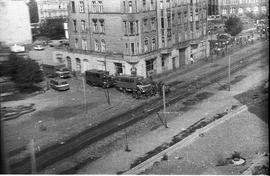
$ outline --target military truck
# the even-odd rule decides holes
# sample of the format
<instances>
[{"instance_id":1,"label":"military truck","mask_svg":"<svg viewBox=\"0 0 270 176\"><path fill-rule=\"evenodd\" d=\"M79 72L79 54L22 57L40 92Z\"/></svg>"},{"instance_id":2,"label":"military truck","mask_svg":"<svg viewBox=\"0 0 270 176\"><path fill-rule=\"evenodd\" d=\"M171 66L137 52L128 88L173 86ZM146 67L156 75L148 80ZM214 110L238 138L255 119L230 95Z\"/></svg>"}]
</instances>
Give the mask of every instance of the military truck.
<instances>
[{"instance_id":1,"label":"military truck","mask_svg":"<svg viewBox=\"0 0 270 176\"><path fill-rule=\"evenodd\" d=\"M109 72L107 71L100 70L94 69L89 70L85 71L85 77L86 83L92 86L99 86L104 88L108 88L114 86L114 80L113 76L109 75Z\"/></svg>"}]
</instances>

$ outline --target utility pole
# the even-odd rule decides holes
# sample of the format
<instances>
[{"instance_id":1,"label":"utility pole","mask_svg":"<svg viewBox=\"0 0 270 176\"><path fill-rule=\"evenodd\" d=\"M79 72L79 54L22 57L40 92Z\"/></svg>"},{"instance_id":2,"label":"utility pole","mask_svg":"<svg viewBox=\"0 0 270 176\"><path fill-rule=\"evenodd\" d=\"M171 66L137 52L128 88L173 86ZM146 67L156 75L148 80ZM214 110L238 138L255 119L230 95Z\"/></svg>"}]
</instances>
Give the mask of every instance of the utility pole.
<instances>
[{"instance_id":1,"label":"utility pole","mask_svg":"<svg viewBox=\"0 0 270 176\"><path fill-rule=\"evenodd\" d=\"M87 114L86 101L86 90L85 83L85 79L86 78L82 77L83 88L84 94L84 102L85 116Z\"/></svg>"},{"instance_id":2,"label":"utility pole","mask_svg":"<svg viewBox=\"0 0 270 176\"><path fill-rule=\"evenodd\" d=\"M37 173L36 162L35 151L34 144L34 140L33 138L30 142L29 146L31 161L31 170L32 174L36 174Z\"/></svg>"},{"instance_id":3,"label":"utility pole","mask_svg":"<svg viewBox=\"0 0 270 176\"><path fill-rule=\"evenodd\" d=\"M163 107L164 121L165 127L168 128L166 118L166 106L165 93L165 86L164 83L162 87L163 95Z\"/></svg>"},{"instance_id":4,"label":"utility pole","mask_svg":"<svg viewBox=\"0 0 270 176\"><path fill-rule=\"evenodd\" d=\"M106 88L106 96L108 104L111 105L110 96L108 88ZM105 64L105 72L107 72L107 55L105 55L104 66Z\"/></svg>"},{"instance_id":5,"label":"utility pole","mask_svg":"<svg viewBox=\"0 0 270 176\"><path fill-rule=\"evenodd\" d=\"M231 77L230 78L231 75L230 71L231 73L231 56L229 56L228 70L228 90L230 91Z\"/></svg>"}]
</instances>

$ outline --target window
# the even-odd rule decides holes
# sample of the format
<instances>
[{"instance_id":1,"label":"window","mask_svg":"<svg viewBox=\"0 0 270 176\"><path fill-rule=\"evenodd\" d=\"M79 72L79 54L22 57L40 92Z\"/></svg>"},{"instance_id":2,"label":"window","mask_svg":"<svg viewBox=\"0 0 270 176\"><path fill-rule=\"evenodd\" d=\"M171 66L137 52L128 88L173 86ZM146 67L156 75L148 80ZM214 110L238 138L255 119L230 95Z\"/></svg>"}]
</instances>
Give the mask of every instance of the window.
<instances>
[{"instance_id":1,"label":"window","mask_svg":"<svg viewBox=\"0 0 270 176\"><path fill-rule=\"evenodd\" d=\"M148 39L146 37L144 40L144 52L147 52L148 50Z\"/></svg>"},{"instance_id":2,"label":"window","mask_svg":"<svg viewBox=\"0 0 270 176\"><path fill-rule=\"evenodd\" d=\"M198 20L197 22L196 20L196 30L199 30L200 25Z\"/></svg>"},{"instance_id":3,"label":"window","mask_svg":"<svg viewBox=\"0 0 270 176\"><path fill-rule=\"evenodd\" d=\"M97 12L97 6L96 1L92 1L92 8L93 12Z\"/></svg>"},{"instance_id":4,"label":"window","mask_svg":"<svg viewBox=\"0 0 270 176\"><path fill-rule=\"evenodd\" d=\"M155 30L155 20L157 19L153 18L151 20L151 30Z\"/></svg>"},{"instance_id":5,"label":"window","mask_svg":"<svg viewBox=\"0 0 270 176\"><path fill-rule=\"evenodd\" d=\"M104 39L102 39L101 42L101 52L105 52L106 50L106 44Z\"/></svg>"},{"instance_id":6,"label":"window","mask_svg":"<svg viewBox=\"0 0 270 176\"><path fill-rule=\"evenodd\" d=\"M165 62L166 58L164 57L162 57L161 60L161 66L164 67L165 67Z\"/></svg>"},{"instance_id":7,"label":"window","mask_svg":"<svg viewBox=\"0 0 270 176\"><path fill-rule=\"evenodd\" d=\"M140 51L139 42L137 42L137 52L139 55Z\"/></svg>"},{"instance_id":8,"label":"window","mask_svg":"<svg viewBox=\"0 0 270 176\"><path fill-rule=\"evenodd\" d=\"M143 0L143 7L145 11L146 5L146 0Z\"/></svg>"},{"instance_id":9,"label":"window","mask_svg":"<svg viewBox=\"0 0 270 176\"><path fill-rule=\"evenodd\" d=\"M77 30L77 24L76 20L73 20L74 31L76 32Z\"/></svg>"},{"instance_id":10,"label":"window","mask_svg":"<svg viewBox=\"0 0 270 176\"><path fill-rule=\"evenodd\" d=\"M72 13L75 13L75 2L73 0L71 3L72 9Z\"/></svg>"},{"instance_id":11,"label":"window","mask_svg":"<svg viewBox=\"0 0 270 176\"><path fill-rule=\"evenodd\" d=\"M80 13L84 13L85 11L84 6L84 2L82 1L80 1Z\"/></svg>"},{"instance_id":12,"label":"window","mask_svg":"<svg viewBox=\"0 0 270 176\"><path fill-rule=\"evenodd\" d=\"M94 28L93 27L93 32L98 32L97 19L94 19L92 20L93 24Z\"/></svg>"},{"instance_id":13,"label":"window","mask_svg":"<svg viewBox=\"0 0 270 176\"><path fill-rule=\"evenodd\" d=\"M150 71L154 69L154 60L156 59L150 59L152 60L147 60L146 63L146 71Z\"/></svg>"},{"instance_id":14,"label":"window","mask_svg":"<svg viewBox=\"0 0 270 176\"><path fill-rule=\"evenodd\" d=\"M85 22L83 19L81 22L81 28L82 32L85 32L86 31L86 27Z\"/></svg>"},{"instance_id":15,"label":"window","mask_svg":"<svg viewBox=\"0 0 270 176\"><path fill-rule=\"evenodd\" d=\"M164 28L164 18L161 18L161 28Z\"/></svg>"},{"instance_id":16,"label":"window","mask_svg":"<svg viewBox=\"0 0 270 176\"><path fill-rule=\"evenodd\" d=\"M156 48L156 39L154 37L152 40L152 50L155 50Z\"/></svg>"},{"instance_id":17,"label":"window","mask_svg":"<svg viewBox=\"0 0 270 176\"><path fill-rule=\"evenodd\" d=\"M104 20L102 19L98 20L100 21L100 31L101 33L105 33L105 29Z\"/></svg>"},{"instance_id":18,"label":"window","mask_svg":"<svg viewBox=\"0 0 270 176\"><path fill-rule=\"evenodd\" d=\"M132 1L129 1L129 13L132 13Z\"/></svg>"},{"instance_id":19,"label":"window","mask_svg":"<svg viewBox=\"0 0 270 176\"><path fill-rule=\"evenodd\" d=\"M136 23L136 34L139 34L139 25L137 20Z\"/></svg>"},{"instance_id":20,"label":"window","mask_svg":"<svg viewBox=\"0 0 270 176\"><path fill-rule=\"evenodd\" d=\"M168 29L167 32L167 36L169 42L171 39L171 29Z\"/></svg>"},{"instance_id":21,"label":"window","mask_svg":"<svg viewBox=\"0 0 270 176\"><path fill-rule=\"evenodd\" d=\"M98 1L98 12L103 12L103 2L102 1Z\"/></svg>"},{"instance_id":22,"label":"window","mask_svg":"<svg viewBox=\"0 0 270 176\"><path fill-rule=\"evenodd\" d=\"M82 48L83 50L87 50L87 41L84 39L82 39Z\"/></svg>"},{"instance_id":23,"label":"window","mask_svg":"<svg viewBox=\"0 0 270 176\"><path fill-rule=\"evenodd\" d=\"M78 40L79 39L75 38L75 48L78 48Z\"/></svg>"},{"instance_id":24,"label":"window","mask_svg":"<svg viewBox=\"0 0 270 176\"><path fill-rule=\"evenodd\" d=\"M123 8L124 12L126 12L126 8L125 1L123 1Z\"/></svg>"},{"instance_id":25,"label":"window","mask_svg":"<svg viewBox=\"0 0 270 176\"><path fill-rule=\"evenodd\" d=\"M172 27L171 26L171 18L169 14L167 17L168 28Z\"/></svg>"},{"instance_id":26,"label":"window","mask_svg":"<svg viewBox=\"0 0 270 176\"><path fill-rule=\"evenodd\" d=\"M144 24L144 31L145 31L149 30L147 28L147 19L145 19L143 20Z\"/></svg>"},{"instance_id":27,"label":"window","mask_svg":"<svg viewBox=\"0 0 270 176\"><path fill-rule=\"evenodd\" d=\"M135 47L134 43L131 43L131 53L132 55L135 54Z\"/></svg>"},{"instance_id":28,"label":"window","mask_svg":"<svg viewBox=\"0 0 270 176\"><path fill-rule=\"evenodd\" d=\"M178 13L178 16L179 24L183 23L182 22L182 20L181 13Z\"/></svg>"},{"instance_id":29,"label":"window","mask_svg":"<svg viewBox=\"0 0 270 176\"><path fill-rule=\"evenodd\" d=\"M160 0L160 9L163 9L163 0Z\"/></svg>"},{"instance_id":30,"label":"window","mask_svg":"<svg viewBox=\"0 0 270 176\"><path fill-rule=\"evenodd\" d=\"M133 22L129 22L129 25L130 29L129 27L130 31L130 35L134 35L134 27Z\"/></svg>"},{"instance_id":31,"label":"window","mask_svg":"<svg viewBox=\"0 0 270 176\"><path fill-rule=\"evenodd\" d=\"M154 0L151 0L150 5L150 10L154 10Z\"/></svg>"},{"instance_id":32,"label":"window","mask_svg":"<svg viewBox=\"0 0 270 176\"><path fill-rule=\"evenodd\" d=\"M94 47L95 51L99 51L99 41L98 40L94 40L94 45L95 49Z\"/></svg>"},{"instance_id":33,"label":"window","mask_svg":"<svg viewBox=\"0 0 270 176\"><path fill-rule=\"evenodd\" d=\"M163 35L162 40L162 47L165 47L165 37Z\"/></svg>"},{"instance_id":34,"label":"window","mask_svg":"<svg viewBox=\"0 0 270 176\"><path fill-rule=\"evenodd\" d=\"M124 21L124 34L127 35L127 23L128 22Z\"/></svg>"}]
</instances>

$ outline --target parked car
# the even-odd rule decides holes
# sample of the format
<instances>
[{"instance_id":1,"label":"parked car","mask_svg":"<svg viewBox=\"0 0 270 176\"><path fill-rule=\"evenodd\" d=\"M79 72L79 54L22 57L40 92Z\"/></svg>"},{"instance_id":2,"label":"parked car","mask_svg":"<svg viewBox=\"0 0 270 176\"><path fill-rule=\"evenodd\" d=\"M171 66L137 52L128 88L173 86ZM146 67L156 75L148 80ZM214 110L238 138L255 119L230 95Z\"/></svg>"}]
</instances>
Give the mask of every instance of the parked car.
<instances>
[{"instance_id":1,"label":"parked car","mask_svg":"<svg viewBox=\"0 0 270 176\"><path fill-rule=\"evenodd\" d=\"M114 80L112 76L108 74L110 73L107 71L92 69L93 70L89 70L85 71L85 79L87 84L92 85L100 86L104 88L108 88L113 86L114 84Z\"/></svg>"},{"instance_id":2,"label":"parked car","mask_svg":"<svg viewBox=\"0 0 270 176\"><path fill-rule=\"evenodd\" d=\"M58 76L61 78L70 78L71 77L70 72L68 68L60 68L56 69L56 72L55 72L57 75Z\"/></svg>"},{"instance_id":3,"label":"parked car","mask_svg":"<svg viewBox=\"0 0 270 176\"><path fill-rule=\"evenodd\" d=\"M39 50L40 51L45 49L46 48L41 45L37 45L32 48L35 50Z\"/></svg>"},{"instance_id":4,"label":"parked car","mask_svg":"<svg viewBox=\"0 0 270 176\"><path fill-rule=\"evenodd\" d=\"M50 80L50 86L54 89L60 91L69 90L70 88L69 84L64 80L60 79L54 79Z\"/></svg>"}]
</instances>

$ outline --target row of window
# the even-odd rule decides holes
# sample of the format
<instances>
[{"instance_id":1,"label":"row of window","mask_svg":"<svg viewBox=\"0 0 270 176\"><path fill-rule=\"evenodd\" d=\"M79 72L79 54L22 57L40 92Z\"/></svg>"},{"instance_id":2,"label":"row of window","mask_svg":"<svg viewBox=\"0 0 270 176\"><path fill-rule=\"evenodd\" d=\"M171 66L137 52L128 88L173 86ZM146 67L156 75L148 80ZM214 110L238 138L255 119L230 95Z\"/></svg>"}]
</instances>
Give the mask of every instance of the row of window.
<instances>
[{"instance_id":1,"label":"row of window","mask_svg":"<svg viewBox=\"0 0 270 176\"><path fill-rule=\"evenodd\" d=\"M245 8L247 9L242 8L238 8L238 9L235 7L230 8L226 9L222 9L222 14L226 15L227 14L233 14L240 13L240 14L244 12L244 10L248 11L249 12L253 12L251 11L255 12L259 12L259 7L256 6L252 8L250 7ZM262 6L261 9L262 11L266 11L266 7L264 6Z\"/></svg>"},{"instance_id":2,"label":"row of window","mask_svg":"<svg viewBox=\"0 0 270 176\"><path fill-rule=\"evenodd\" d=\"M100 41L96 39L94 41L94 50L96 51L105 52L106 50L106 43L104 39L103 39ZM86 39L82 39L81 44L81 49L84 50L88 50L87 44L87 40ZM77 48L78 50L79 46L79 39L77 38L75 38L75 48Z\"/></svg>"},{"instance_id":3,"label":"row of window","mask_svg":"<svg viewBox=\"0 0 270 176\"><path fill-rule=\"evenodd\" d=\"M147 38L145 38L144 41L144 50L142 51L147 52L152 51L156 49L157 45L156 44L156 40L157 39L153 38L151 40ZM137 46L135 46L135 43L131 42L133 43L130 43L130 51L131 55L138 54L140 53L140 49L139 42L137 42ZM127 44L126 42L126 50L128 50L129 49L128 45L129 46L128 42Z\"/></svg>"},{"instance_id":4,"label":"row of window","mask_svg":"<svg viewBox=\"0 0 270 176\"><path fill-rule=\"evenodd\" d=\"M124 25L124 34L127 35L135 35L139 34L139 26L138 21L123 21Z\"/></svg>"},{"instance_id":5,"label":"row of window","mask_svg":"<svg viewBox=\"0 0 270 176\"><path fill-rule=\"evenodd\" d=\"M151 30L155 30L156 28L156 19L157 18L153 17L150 19L143 19L143 31L145 32Z\"/></svg>"},{"instance_id":6,"label":"row of window","mask_svg":"<svg viewBox=\"0 0 270 176\"><path fill-rule=\"evenodd\" d=\"M86 24L85 20L81 20L80 25L81 23L81 32L86 32ZM77 20L73 19L75 20L72 20L73 24L73 29L76 33L78 31L77 26Z\"/></svg>"},{"instance_id":7,"label":"row of window","mask_svg":"<svg viewBox=\"0 0 270 176\"><path fill-rule=\"evenodd\" d=\"M105 28L104 19L92 19L93 27L93 32L98 33L105 33ZM85 20L81 20L81 32L86 32L86 22ZM74 19L73 22L73 28L75 32L79 31L77 29L77 20Z\"/></svg>"},{"instance_id":8,"label":"row of window","mask_svg":"<svg viewBox=\"0 0 270 176\"><path fill-rule=\"evenodd\" d=\"M104 19L92 19L93 27L93 32L96 33L105 33L105 28Z\"/></svg>"},{"instance_id":9,"label":"row of window","mask_svg":"<svg viewBox=\"0 0 270 176\"><path fill-rule=\"evenodd\" d=\"M91 4L91 10L92 12L96 12L100 13L103 12L103 2L99 0L100 1L92 1ZM85 13L85 6L84 1L79 1L79 12L81 13ZM76 10L75 1L71 1L71 9L72 13L76 13Z\"/></svg>"}]
</instances>

